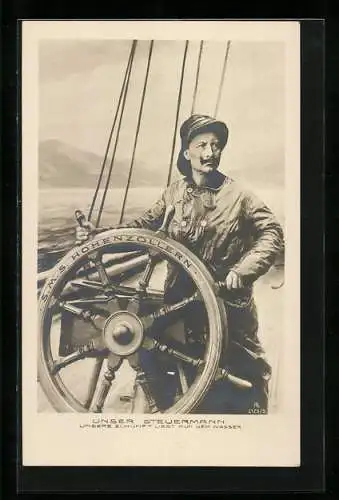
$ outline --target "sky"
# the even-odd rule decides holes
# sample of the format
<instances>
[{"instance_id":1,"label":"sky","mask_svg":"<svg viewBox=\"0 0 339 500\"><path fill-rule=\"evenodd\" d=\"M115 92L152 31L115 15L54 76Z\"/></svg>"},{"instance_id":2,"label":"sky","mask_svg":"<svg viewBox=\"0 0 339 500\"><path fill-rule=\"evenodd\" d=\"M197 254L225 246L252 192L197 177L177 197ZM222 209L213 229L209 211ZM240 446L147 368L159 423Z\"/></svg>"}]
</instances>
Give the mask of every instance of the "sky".
<instances>
[{"instance_id":1,"label":"sky","mask_svg":"<svg viewBox=\"0 0 339 500\"><path fill-rule=\"evenodd\" d=\"M104 155L132 41L102 40L41 40L39 50L39 140L58 139L81 149ZM277 42L247 42L235 41L231 43L221 101L217 117L226 122L229 128L229 141L222 160L221 171L241 174L242 170L250 168L259 175L265 170L272 173L272 178L283 179L284 159L284 44ZM185 41L160 41L156 40L154 47L144 108L136 154L136 160L142 161L159 176L165 180L169 165L181 68ZM145 75L149 45L149 41L139 41L137 47L117 154L117 159L130 159L136 130L137 118ZM204 45L195 112L210 114L214 112L226 46L226 43L206 41ZM189 45L179 120L179 124L190 115L199 47L199 42L193 41ZM177 133L175 159L180 145Z\"/></svg>"}]
</instances>

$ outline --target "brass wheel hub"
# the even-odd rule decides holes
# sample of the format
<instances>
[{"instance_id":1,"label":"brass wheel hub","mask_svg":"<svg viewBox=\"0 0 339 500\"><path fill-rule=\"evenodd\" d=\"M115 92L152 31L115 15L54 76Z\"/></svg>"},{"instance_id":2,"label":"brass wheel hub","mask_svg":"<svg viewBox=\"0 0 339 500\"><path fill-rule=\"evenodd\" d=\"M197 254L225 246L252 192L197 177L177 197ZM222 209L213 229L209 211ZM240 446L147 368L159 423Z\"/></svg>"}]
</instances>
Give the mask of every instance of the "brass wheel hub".
<instances>
[{"instance_id":1,"label":"brass wheel hub","mask_svg":"<svg viewBox=\"0 0 339 500\"><path fill-rule=\"evenodd\" d=\"M109 317L106 321L103 330L103 335L105 343L111 352L119 356L127 356L136 352L140 347L143 341L144 335L144 329L141 320L133 313L126 311L118 311L109 316Z\"/></svg>"}]
</instances>

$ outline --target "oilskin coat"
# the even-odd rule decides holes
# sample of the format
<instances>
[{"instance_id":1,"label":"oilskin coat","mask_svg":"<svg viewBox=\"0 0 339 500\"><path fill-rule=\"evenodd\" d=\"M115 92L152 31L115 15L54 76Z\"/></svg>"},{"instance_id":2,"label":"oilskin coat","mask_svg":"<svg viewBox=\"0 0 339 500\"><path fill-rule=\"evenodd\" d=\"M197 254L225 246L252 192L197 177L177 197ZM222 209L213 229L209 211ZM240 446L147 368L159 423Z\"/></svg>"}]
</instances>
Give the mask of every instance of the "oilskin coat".
<instances>
[{"instance_id":1,"label":"oilskin coat","mask_svg":"<svg viewBox=\"0 0 339 500\"><path fill-rule=\"evenodd\" d=\"M283 253L283 231L276 218L268 207L252 193L244 189L236 182L217 171L208 187L199 187L188 177L183 178L170 185L152 207L137 219L122 226L157 230L162 224L167 207L173 206L174 210L168 226L168 235L175 240L182 243L203 261L215 279L222 282L232 269L241 277L244 287L237 290L225 291L223 296L228 322L228 346L221 358L221 365L228 367L233 374L245 378L253 383L253 389L245 391L235 388L229 382L221 381L216 383L199 409L200 412L247 413L256 408L260 414L267 411L267 389L271 371L258 336L258 317L253 295L253 284L257 279L268 271L279 254ZM194 289L193 283L184 271L179 266L169 263L165 287L165 302L171 303L191 295ZM187 332L193 336L201 334L202 314L201 309L187 311L185 320ZM170 392L171 382L164 380L164 386ZM176 383L172 384L174 392Z\"/></svg>"}]
</instances>

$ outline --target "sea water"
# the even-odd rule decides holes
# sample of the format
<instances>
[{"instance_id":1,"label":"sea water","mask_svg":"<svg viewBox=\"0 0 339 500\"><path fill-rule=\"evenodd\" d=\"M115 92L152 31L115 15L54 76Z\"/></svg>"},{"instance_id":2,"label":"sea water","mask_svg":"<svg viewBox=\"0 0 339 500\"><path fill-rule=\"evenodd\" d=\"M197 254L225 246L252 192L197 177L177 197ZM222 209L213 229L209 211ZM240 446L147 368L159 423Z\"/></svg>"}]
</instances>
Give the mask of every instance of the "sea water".
<instances>
[{"instance_id":1,"label":"sea water","mask_svg":"<svg viewBox=\"0 0 339 500\"><path fill-rule=\"evenodd\" d=\"M87 217L93 199L94 189L55 188L51 189L40 189L39 194L38 246L38 273L51 268L69 250L74 246L76 229L75 210L81 209ZM130 188L126 202L123 221L132 220L139 216L155 202L161 195L163 188L159 187ZM110 189L107 193L99 226L113 225L119 222L125 191L124 189ZM283 224L283 190L266 189L255 192L274 212ZM101 189L98 194L92 219L94 223L97 219L101 200L104 193Z\"/></svg>"}]
</instances>

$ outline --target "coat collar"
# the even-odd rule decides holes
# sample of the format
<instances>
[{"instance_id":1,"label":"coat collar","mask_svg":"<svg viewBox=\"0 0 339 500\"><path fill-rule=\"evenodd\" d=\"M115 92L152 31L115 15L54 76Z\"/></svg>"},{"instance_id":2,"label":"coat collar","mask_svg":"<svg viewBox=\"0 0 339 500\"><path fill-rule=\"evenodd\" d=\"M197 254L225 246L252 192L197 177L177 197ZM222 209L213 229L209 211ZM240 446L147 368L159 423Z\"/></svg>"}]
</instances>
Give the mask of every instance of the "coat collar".
<instances>
[{"instance_id":1,"label":"coat collar","mask_svg":"<svg viewBox=\"0 0 339 500\"><path fill-rule=\"evenodd\" d=\"M186 183L186 185L194 190L206 190L218 192L225 184L228 184L232 182L232 179L218 171L216 171L213 176L210 180L209 184L204 186L198 186L193 180L191 176L186 176L184 179Z\"/></svg>"}]
</instances>

